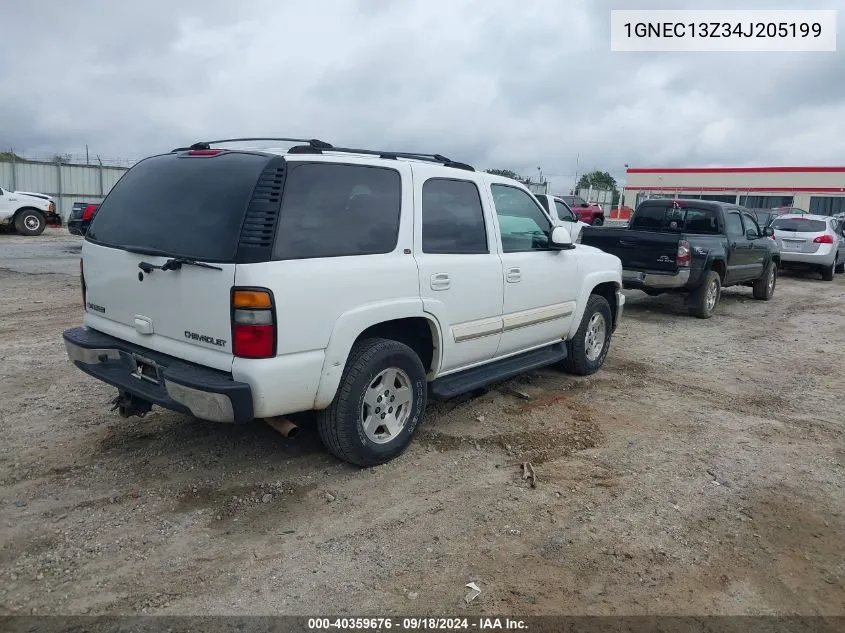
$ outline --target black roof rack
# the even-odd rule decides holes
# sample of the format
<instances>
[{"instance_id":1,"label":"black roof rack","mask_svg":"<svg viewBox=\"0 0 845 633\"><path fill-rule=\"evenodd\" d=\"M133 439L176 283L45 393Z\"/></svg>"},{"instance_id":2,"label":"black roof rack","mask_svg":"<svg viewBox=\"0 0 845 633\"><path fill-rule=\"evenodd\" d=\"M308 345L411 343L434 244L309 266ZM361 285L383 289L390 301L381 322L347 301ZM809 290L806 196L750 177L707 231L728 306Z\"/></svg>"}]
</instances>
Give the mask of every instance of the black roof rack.
<instances>
[{"instance_id":1,"label":"black roof rack","mask_svg":"<svg viewBox=\"0 0 845 633\"><path fill-rule=\"evenodd\" d=\"M273 137L252 137L250 138L236 138L197 142L188 147L177 148L171 151L176 152L192 150L207 150L216 144L238 142L267 141L298 143L287 151L292 154L321 154L323 150L341 153L349 153L372 156L388 159L404 158L408 159L438 163L445 166L470 171L476 171L471 165L453 160L440 154L430 154L411 152L400 152L354 148L335 147L329 143L316 139L308 139Z\"/></svg>"},{"instance_id":2,"label":"black roof rack","mask_svg":"<svg viewBox=\"0 0 845 633\"><path fill-rule=\"evenodd\" d=\"M431 154L412 152L402 152L379 150L374 150L359 148L351 148L328 146L330 147L317 147L309 143L309 145L300 145L290 148L289 153L294 154L321 154L323 150L332 152L357 154L371 156L375 156L385 159L394 159L403 158L422 161L438 163L445 166L470 171L475 171L474 167L468 164L456 161L440 154Z\"/></svg>"},{"instance_id":3,"label":"black roof rack","mask_svg":"<svg viewBox=\"0 0 845 633\"><path fill-rule=\"evenodd\" d=\"M307 143L309 147L317 149L328 149L333 146L326 142L316 139L287 138L283 137L247 137L243 138L219 139L218 140L204 141L197 142L188 147L177 148L171 151L175 152L191 150L204 150L211 149L211 145L216 144L238 142L267 141L298 143Z\"/></svg>"}]
</instances>

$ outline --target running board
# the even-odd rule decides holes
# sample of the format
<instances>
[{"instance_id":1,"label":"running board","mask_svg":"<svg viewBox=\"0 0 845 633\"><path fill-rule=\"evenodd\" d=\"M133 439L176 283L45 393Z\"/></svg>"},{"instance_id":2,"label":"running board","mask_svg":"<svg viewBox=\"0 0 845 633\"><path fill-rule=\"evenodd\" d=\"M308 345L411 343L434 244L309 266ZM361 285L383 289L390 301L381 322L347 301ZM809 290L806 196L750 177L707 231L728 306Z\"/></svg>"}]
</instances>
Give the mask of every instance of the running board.
<instances>
[{"instance_id":1,"label":"running board","mask_svg":"<svg viewBox=\"0 0 845 633\"><path fill-rule=\"evenodd\" d=\"M547 366L563 360L567 357L567 350L565 342L556 344L514 356L436 379L430 385L430 393L437 398L446 399L484 387L494 383L504 381L520 374Z\"/></svg>"}]
</instances>

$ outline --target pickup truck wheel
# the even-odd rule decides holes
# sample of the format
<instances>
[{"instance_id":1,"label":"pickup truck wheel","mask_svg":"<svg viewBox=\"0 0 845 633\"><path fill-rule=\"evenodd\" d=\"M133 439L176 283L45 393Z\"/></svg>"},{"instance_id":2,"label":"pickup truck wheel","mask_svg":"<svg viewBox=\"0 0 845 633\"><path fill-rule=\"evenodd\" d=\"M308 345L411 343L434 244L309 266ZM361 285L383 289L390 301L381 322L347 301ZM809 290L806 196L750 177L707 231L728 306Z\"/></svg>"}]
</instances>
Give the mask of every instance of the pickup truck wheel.
<instances>
[{"instance_id":1,"label":"pickup truck wheel","mask_svg":"<svg viewBox=\"0 0 845 633\"><path fill-rule=\"evenodd\" d=\"M602 226L604 223L604 218L600 216L594 218L592 222L592 226Z\"/></svg>"},{"instance_id":2,"label":"pickup truck wheel","mask_svg":"<svg viewBox=\"0 0 845 633\"><path fill-rule=\"evenodd\" d=\"M567 342L567 358L561 362L562 368L569 373L580 375L589 375L595 373L603 364L609 350L612 331L612 317L610 305L604 297L597 295L591 295L578 330L574 337Z\"/></svg>"},{"instance_id":3,"label":"pickup truck wheel","mask_svg":"<svg viewBox=\"0 0 845 633\"><path fill-rule=\"evenodd\" d=\"M776 284L777 276L777 269L774 262L770 262L765 270L764 274L754 282L753 289L753 296L755 299L768 301L772 298Z\"/></svg>"},{"instance_id":4,"label":"pickup truck wheel","mask_svg":"<svg viewBox=\"0 0 845 633\"><path fill-rule=\"evenodd\" d=\"M708 271L705 276L704 283L691 294L689 301L689 311L691 315L700 318L711 318L719 301L721 293L721 282L718 273L714 271Z\"/></svg>"},{"instance_id":5,"label":"pickup truck wheel","mask_svg":"<svg viewBox=\"0 0 845 633\"><path fill-rule=\"evenodd\" d=\"M18 214L15 220L15 228L16 232L22 235L33 236L41 235L46 227L45 219L39 210L29 209Z\"/></svg>"},{"instance_id":6,"label":"pickup truck wheel","mask_svg":"<svg viewBox=\"0 0 845 633\"><path fill-rule=\"evenodd\" d=\"M426 372L419 357L411 348L397 341L379 338L359 341L351 351L335 398L329 407L318 415L318 430L322 441L328 450L344 461L364 467L382 464L400 455L409 445L424 413L427 395Z\"/></svg>"},{"instance_id":7,"label":"pickup truck wheel","mask_svg":"<svg viewBox=\"0 0 845 633\"><path fill-rule=\"evenodd\" d=\"M826 267L821 267L821 276L823 281L832 281L834 277L835 264L830 265L832 266Z\"/></svg>"}]
</instances>

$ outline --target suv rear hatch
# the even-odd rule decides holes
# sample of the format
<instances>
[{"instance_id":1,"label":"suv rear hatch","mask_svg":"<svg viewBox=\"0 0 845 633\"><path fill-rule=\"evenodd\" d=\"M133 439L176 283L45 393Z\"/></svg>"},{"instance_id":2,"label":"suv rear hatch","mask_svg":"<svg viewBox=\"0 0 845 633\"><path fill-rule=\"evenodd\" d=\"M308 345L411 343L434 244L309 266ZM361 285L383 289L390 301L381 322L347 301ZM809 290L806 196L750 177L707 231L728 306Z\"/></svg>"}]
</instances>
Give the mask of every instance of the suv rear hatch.
<instances>
[{"instance_id":1,"label":"suv rear hatch","mask_svg":"<svg viewBox=\"0 0 845 633\"><path fill-rule=\"evenodd\" d=\"M82 269L86 308L86 326L160 352L226 371L232 369L232 291L237 263L269 260L281 192L285 161L279 156L240 151L201 150L181 152L147 158L128 171L116 184L93 218L82 250Z\"/></svg>"},{"instance_id":2,"label":"suv rear hatch","mask_svg":"<svg viewBox=\"0 0 845 633\"><path fill-rule=\"evenodd\" d=\"M781 251L785 253L795 252L793 253L812 254L819 250L821 242L813 241L822 237L826 232L828 227L825 221L807 218L782 217L774 220L771 225L775 232L775 238Z\"/></svg>"}]
</instances>

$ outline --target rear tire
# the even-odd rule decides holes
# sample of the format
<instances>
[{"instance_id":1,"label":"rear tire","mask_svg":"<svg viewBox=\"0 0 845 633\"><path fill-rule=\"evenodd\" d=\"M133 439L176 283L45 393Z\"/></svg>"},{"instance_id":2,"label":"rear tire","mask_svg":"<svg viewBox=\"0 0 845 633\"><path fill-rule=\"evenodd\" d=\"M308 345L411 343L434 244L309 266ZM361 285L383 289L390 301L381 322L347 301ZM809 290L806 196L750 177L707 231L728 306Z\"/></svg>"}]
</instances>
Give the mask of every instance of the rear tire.
<instances>
[{"instance_id":1,"label":"rear tire","mask_svg":"<svg viewBox=\"0 0 845 633\"><path fill-rule=\"evenodd\" d=\"M573 338L567 342L567 358L561 361L560 365L566 372L578 375L591 375L600 369L605 360L609 350L612 331L612 315L610 306L607 300L599 295L590 295L579 329Z\"/></svg>"},{"instance_id":2,"label":"rear tire","mask_svg":"<svg viewBox=\"0 0 845 633\"><path fill-rule=\"evenodd\" d=\"M707 271L704 283L691 294L689 301L689 311L692 316L704 319L710 318L713 314L719 302L721 294L721 280L718 274L714 271Z\"/></svg>"},{"instance_id":3,"label":"rear tire","mask_svg":"<svg viewBox=\"0 0 845 633\"><path fill-rule=\"evenodd\" d=\"M18 214L15 220L15 229L18 234L30 236L36 236L41 234L45 230L46 224L44 216L40 211L33 209L26 209Z\"/></svg>"},{"instance_id":4,"label":"rear tire","mask_svg":"<svg viewBox=\"0 0 845 633\"><path fill-rule=\"evenodd\" d=\"M771 299L775 289L777 278L777 268L774 262L770 262L767 266L763 275L754 282L753 289L753 297L758 300L763 300L767 301Z\"/></svg>"},{"instance_id":5,"label":"rear tire","mask_svg":"<svg viewBox=\"0 0 845 633\"><path fill-rule=\"evenodd\" d=\"M368 467L388 462L405 451L409 445L425 411L427 395L426 372L418 355L409 347L397 341L379 338L361 340L352 347L335 399L328 408L318 413L317 426L321 440L328 450L340 459L361 467Z\"/></svg>"},{"instance_id":6,"label":"rear tire","mask_svg":"<svg viewBox=\"0 0 845 633\"><path fill-rule=\"evenodd\" d=\"M830 266L821 268L821 276L823 281L833 281L834 275L835 263Z\"/></svg>"}]
</instances>

